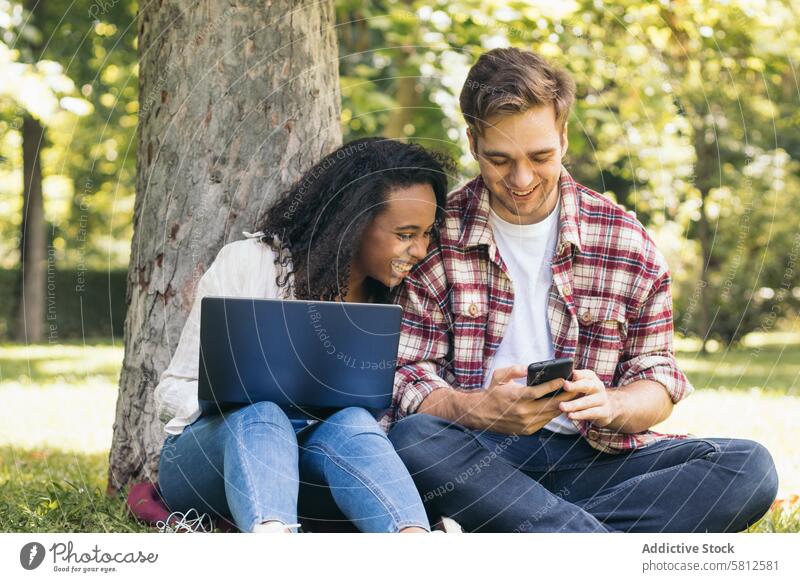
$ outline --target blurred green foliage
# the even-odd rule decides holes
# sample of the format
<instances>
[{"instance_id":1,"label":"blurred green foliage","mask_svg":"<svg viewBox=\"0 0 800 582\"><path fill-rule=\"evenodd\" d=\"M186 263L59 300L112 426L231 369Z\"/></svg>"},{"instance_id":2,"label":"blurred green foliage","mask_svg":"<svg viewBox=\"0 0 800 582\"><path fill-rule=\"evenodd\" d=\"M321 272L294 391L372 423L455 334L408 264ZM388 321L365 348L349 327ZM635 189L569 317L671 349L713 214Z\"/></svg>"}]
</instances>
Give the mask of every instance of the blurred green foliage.
<instances>
[{"instance_id":1,"label":"blurred green foliage","mask_svg":"<svg viewBox=\"0 0 800 582\"><path fill-rule=\"evenodd\" d=\"M49 239L61 264L88 268L123 267L129 255L135 185L135 137L138 103L136 3L128 1L99 3L95 1L47 2L37 8L35 27L26 22L30 15L19 3L0 0L0 60L5 90L0 90L0 213L9 219L0 222L0 268L16 265L22 202L21 116L24 110L39 118L49 130L42 154L46 219L51 226ZM53 101L53 113L43 114L42 102Z\"/></svg>"},{"instance_id":2,"label":"blurred green foliage","mask_svg":"<svg viewBox=\"0 0 800 582\"><path fill-rule=\"evenodd\" d=\"M580 182L605 193L636 214L652 233L673 270L676 326L682 333L735 342L751 331L769 331L793 318L800 303L800 279L796 265L800 249L800 237L791 208L800 189L798 87L794 64L800 56L800 37L792 17L800 7L796 1L664 2L582 0L563 3L465 0L429 2L386 0L365 5L354 1L337 3L340 26L340 65L343 82L343 124L347 139L383 130L390 137L407 137L460 154L465 178L477 170L469 155L456 100L468 68L483 50L505 45L535 50L571 72L579 88L570 123L569 169ZM404 86L411 75L413 92Z\"/></svg>"},{"instance_id":3,"label":"blurred green foliage","mask_svg":"<svg viewBox=\"0 0 800 582\"><path fill-rule=\"evenodd\" d=\"M117 338L121 340L126 313L126 290L127 272L121 269L80 271L60 269L48 274L48 283L52 288L52 294L48 300L43 318L46 339L50 343L60 343L68 339L87 338ZM0 306L0 338L9 338L14 319L14 301L1 301ZM18 270L0 269L0 297L13 297L18 278Z\"/></svg>"},{"instance_id":4,"label":"blurred green foliage","mask_svg":"<svg viewBox=\"0 0 800 582\"><path fill-rule=\"evenodd\" d=\"M535 50L573 73L578 87L577 101L569 122L570 141L567 166L579 182L605 193L636 214L655 238L673 270L676 328L682 333L734 343L751 331L770 331L795 318L800 302L800 235L792 210L800 185L800 105L796 66L800 56L800 30L794 24L800 0L660 0L576 0L554 3L543 0L379 0L371 2L336 1L344 140L377 134L410 139L454 154L461 164L455 183L473 176L477 168L469 153L457 99L468 68L481 52L502 45ZM46 41L43 54L75 88L58 94L87 102L92 112L78 115L65 109L48 127L50 140L45 153L45 197L60 265L125 266L128 256L133 204L137 107L136 4L128 0L106 4L103 12L87 0L47 4L41 31L27 29L18 3L0 0L0 31L7 60L28 64L25 47L37 33ZM0 225L0 266L14 266L21 187L18 118L30 102L0 93L0 203L4 214L17 217Z\"/></svg>"}]
</instances>

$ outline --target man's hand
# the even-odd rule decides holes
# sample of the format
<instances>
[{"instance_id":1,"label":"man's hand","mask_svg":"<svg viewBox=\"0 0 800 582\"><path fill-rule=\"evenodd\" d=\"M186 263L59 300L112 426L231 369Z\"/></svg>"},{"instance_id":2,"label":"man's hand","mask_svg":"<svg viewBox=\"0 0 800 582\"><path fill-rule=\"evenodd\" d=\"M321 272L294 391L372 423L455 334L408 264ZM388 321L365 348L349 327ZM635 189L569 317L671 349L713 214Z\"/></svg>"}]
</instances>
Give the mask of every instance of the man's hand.
<instances>
[{"instance_id":1,"label":"man's hand","mask_svg":"<svg viewBox=\"0 0 800 582\"><path fill-rule=\"evenodd\" d=\"M574 370L571 381L564 382L564 391L576 397L572 401L559 403L560 411L567 413L567 417L572 420L581 420L590 421L598 427L606 427L611 424L617 415L615 402L597 375L592 370Z\"/></svg>"},{"instance_id":2,"label":"man's hand","mask_svg":"<svg viewBox=\"0 0 800 582\"><path fill-rule=\"evenodd\" d=\"M567 392L551 398L537 399L556 390L564 385L565 381L558 379L533 387L526 386L513 380L527 376L527 368L523 366L513 366L496 370L487 389L470 392L464 392L452 390L436 390L423 401L418 411L435 415L458 422L469 428L482 430L486 429L505 434L531 435L561 414L559 404L576 397L574 393Z\"/></svg>"}]
</instances>

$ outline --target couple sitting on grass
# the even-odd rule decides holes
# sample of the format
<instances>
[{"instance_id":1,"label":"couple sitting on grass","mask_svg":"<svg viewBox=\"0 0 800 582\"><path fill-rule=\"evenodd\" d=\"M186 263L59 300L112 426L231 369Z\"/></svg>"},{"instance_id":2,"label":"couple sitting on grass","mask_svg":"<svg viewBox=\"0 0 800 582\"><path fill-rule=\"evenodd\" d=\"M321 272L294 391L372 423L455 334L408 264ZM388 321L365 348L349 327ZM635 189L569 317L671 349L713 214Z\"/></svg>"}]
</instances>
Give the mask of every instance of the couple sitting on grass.
<instances>
[{"instance_id":1,"label":"couple sitting on grass","mask_svg":"<svg viewBox=\"0 0 800 582\"><path fill-rule=\"evenodd\" d=\"M155 392L167 434L159 469L159 490L172 511L196 510L231 519L242 532L290 532L300 519L346 520L362 532L427 532L442 515L455 519L467 532L732 532L744 530L765 514L777 494L777 475L769 452L755 441L660 434L652 431L693 388L674 361L670 277L665 262L640 222L608 199L574 181L561 162L567 150L567 120L574 95L572 78L531 52L499 48L483 54L470 71L459 100L481 175L447 196L448 161L418 146L380 138L363 139L341 147L312 168L269 212L253 237L225 246L200 281L194 305L173 358ZM293 422L277 405L263 401L217 416L201 416L197 399L200 299L207 295L400 304L404 311L392 408L378 419L362 408L346 408L315 424ZM529 387L524 382L528 363L564 357L575 359L573 377ZM562 387L560 395L540 398Z\"/></svg>"}]
</instances>

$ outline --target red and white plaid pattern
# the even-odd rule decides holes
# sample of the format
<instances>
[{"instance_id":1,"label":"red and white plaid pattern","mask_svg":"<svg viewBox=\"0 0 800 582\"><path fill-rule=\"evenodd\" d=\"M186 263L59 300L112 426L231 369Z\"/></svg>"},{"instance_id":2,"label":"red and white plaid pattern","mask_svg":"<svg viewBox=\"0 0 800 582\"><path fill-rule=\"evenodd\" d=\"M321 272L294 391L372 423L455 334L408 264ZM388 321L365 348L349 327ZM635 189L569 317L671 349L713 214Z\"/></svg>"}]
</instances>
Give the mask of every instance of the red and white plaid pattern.
<instances>
[{"instance_id":1,"label":"red and white plaid pattern","mask_svg":"<svg viewBox=\"0 0 800 582\"><path fill-rule=\"evenodd\" d=\"M553 259L548 313L556 357L574 357L578 369L592 369L609 389L647 378L665 386L675 404L694 390L677 366L673 353L673 324L669 274L665 261L641 224L630 214L601 195L575 182L564 168L559 181L561 200L559 239ZM381 419L385 426L416 411L423 399L435 389L448 386L463 390L482 389L487 370L509 324L514 298L513 287L489 226L489 194L480 176L450 195L445 220L439 234L440 243L408 276L396 299L404 312L392 409ZM578 430L595 449L612 453L635 449L665 438L685 438L690 435L668 435L647 431L631 435L597 427L587 421L574 421Z\"/></svg>"}]
</instances>

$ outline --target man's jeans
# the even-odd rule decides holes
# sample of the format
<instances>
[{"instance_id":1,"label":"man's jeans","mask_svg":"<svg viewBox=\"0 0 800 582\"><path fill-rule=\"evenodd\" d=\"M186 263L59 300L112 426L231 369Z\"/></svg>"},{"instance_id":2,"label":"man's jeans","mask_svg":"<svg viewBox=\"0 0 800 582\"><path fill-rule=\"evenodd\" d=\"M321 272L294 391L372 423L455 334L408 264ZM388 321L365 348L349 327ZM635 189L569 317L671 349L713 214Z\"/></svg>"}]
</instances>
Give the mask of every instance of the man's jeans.
<instances>
[{"instance_id":1,"label":"man's jeans","mask_svg":"<svg viewBox=\"0 0 800 582\"><path fill-rule=\"evenodd\" d=\"M423 505L409 475L377 421L363 408L349 408L338 411L323 422L300 429L292 424L282 410L272 402L259 402L226 414L202 417L176 435L167 437L162 450L158 486L170 510L184 512L191 508L214 516L231 517L240 530L250 532L256 524L273 519L290 525L298 520L298 502L301 516L321 520L345 517L363 532L395 532L410 525L430 529Z\"/></svg>"},{"instance_id":2,"label":"man's jeans","mask_svg":"<svg viewBox=\"0 0 800 582\"><path fill-rule=\"evenodd\" d=\"M429 515L448 515L469 531L500 532L734 532L743 530L766 514L777 493L778 480L772 457L763 446L750 440L713 438L669 439L623 454L606 454L593 449L580 435L563 435L543 429L530 436L518 436L471 430L427 414L414 414L399 421L388 435L418 486Z\"/></svg>"}]
</instances>

